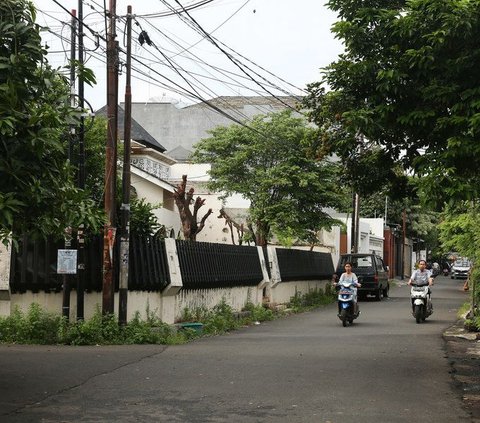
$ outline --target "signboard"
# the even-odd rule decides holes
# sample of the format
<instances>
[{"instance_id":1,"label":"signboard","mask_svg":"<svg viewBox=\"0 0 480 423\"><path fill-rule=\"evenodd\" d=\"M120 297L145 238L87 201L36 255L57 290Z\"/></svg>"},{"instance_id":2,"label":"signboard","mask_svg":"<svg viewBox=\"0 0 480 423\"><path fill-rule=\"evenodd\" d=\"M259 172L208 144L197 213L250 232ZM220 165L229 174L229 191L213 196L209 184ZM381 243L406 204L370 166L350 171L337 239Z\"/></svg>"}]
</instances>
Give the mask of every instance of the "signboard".
<instances>
[{"instance_id":1,"label":"signboard","mask_svg":"<svg viewBox=\"0 0 480 423\"><path fill-rule=\"evenodd\" d=\"M73 249L59 249L57 256L57 274L77 274L77 250Z\"/></svg>"}]
</instances>

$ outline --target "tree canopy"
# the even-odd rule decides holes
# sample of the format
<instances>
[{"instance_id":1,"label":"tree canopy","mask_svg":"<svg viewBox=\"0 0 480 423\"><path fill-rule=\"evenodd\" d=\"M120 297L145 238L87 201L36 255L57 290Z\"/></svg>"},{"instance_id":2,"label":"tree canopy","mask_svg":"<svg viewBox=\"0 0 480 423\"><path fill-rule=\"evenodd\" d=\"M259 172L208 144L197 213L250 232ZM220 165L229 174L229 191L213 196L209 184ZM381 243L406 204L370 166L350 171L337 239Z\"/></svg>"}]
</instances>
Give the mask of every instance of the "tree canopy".
<instances>
[{"instance_id":1,"label":"tree canopy","mask_svg":"<svg viewBox=\"0 0 480 423\"><path fill-rule=\"evenodd\" d=\"M256 116L247 126L234 125L227 127L221 126L210 131L211 137L202 140L195 146L194 159L199 162L211 163L211 181L209 185L212 190L230 195L237 192L250 202L249 217L258 245L263 245L269 240L273 233L285 240L290 239L314 242L317 232L323 228L330 228L334 221L325 210L326 207L335 207L341 200L337 187L339 169L337 165L325 160L317 160L314 154L314 146L318 136L317 130L309 126L305 119L293 116L289 110L282 112Z\"/></svg>"},{"instance_id":2,"label":"tree canopy","mask_svg":"<svg viewBox=\"0 0 480 423\"><path fill-rule=\"evenodd\" d=\"M101 221L100 213L94 212L94 203L75 187L72 170L66 158L67 150L66 143L69 124L76 122L77 112L69 106L69 87L67 81L49 65L46 59L46 50L42 47L39 27L35 23L35 9L30 2L22 0L5 0L0 3L0 230L0 239L4 240L25 233L45 235L62 233L65 226L83 223L87 226L97 226Z\"/></svg>"},{"instance_id":3,"label":"tree canopy","mask_svg":"<svg viewBox=\"0 0 480 423\"><path fill-rule=\"evenodd\" d=\"M480 2L472 0L412 0L408 1L376 0L330 0L327 5L338 14L340 20L333 26L333 33L344 43L345 51L338 60L327 67L322 81L309 86L310 93L305 102L311 110L311 118L330 135L325 136L319 149L327 152L336 151L344 156L358 149L358 133L365 137L368 151L371 146L380 146L387 167L398 160L415 172L421 189L432 199L451 200L478 198L480 193L480 174L477 170L480 164L480 88L478 83L480 24ZM327 84L332 91L324 91Z\"/></svg>"}]
</instances>

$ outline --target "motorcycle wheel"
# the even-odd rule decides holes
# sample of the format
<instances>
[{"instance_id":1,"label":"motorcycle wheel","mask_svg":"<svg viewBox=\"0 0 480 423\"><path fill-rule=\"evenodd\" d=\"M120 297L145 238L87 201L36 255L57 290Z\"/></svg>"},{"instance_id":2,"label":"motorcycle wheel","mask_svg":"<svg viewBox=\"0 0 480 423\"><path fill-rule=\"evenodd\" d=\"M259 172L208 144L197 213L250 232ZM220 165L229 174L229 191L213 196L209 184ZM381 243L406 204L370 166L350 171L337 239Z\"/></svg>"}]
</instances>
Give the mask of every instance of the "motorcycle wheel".
<instances>
[{"instance_id":1,"label":"motorcycle wheel","mask_svg":"<svg viewBox=\"0 0 480 423\"><path fill-rule=\"evenodd\" d=\"M415 305L414 308L414 315L417 324L421 322L423 314L422 311L422 306L420 305Z\"/></svg>"},{"instance_id":2,"label":"motorcycle wheel","mask_svg":"<svg viewBox=\"0 0 480 423\"><path fill-rule=\"evenodd\" d=\"M340 314L340 318L342 321L343 328L347 326L347 309L342 309Z\"/></svg>"}]
</instances>

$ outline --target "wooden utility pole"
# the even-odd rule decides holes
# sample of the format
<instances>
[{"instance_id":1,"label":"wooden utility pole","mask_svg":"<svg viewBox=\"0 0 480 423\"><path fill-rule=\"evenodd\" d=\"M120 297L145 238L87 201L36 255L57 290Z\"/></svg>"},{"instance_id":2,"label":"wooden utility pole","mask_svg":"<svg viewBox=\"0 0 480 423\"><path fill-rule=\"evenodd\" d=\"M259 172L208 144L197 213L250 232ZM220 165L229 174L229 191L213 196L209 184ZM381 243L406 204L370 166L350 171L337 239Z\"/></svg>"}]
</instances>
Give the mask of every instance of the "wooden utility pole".
<instances>
[{"instance_id":1,"label":"wooden utility pole","mask_svg":"<svg viewBox=\"0 0 480 423\"><path fill-rule=\"evenodd\" d=\"M132 101L131 88L131 45L132 7L128 5L127 12L127 47L126 70L125 104L124 133L124 154L122 178L122 192L121 221L122 225L120 243L120 267L119 290L119 323L124 326L127 322L128 279L129 273L129 250L130 232L129 228L130 222L130 180L131 182L130 167L131 133L131 105Z\"/></svg>"},{"instance_id":2,"label":"wooden utility pole","mask_svg":"<svg viewBox=\"0 0 480 423\"><path fill-rule=\"evenodd\" d=\"M117 123L117 90L118 60L116 44L116 0L110 0L109 9L109 27L107 37L107 117L108 121L107 126L106 157L105 170L105 194L104 203L107 220L104 231L103 266L102 314L114 314L114 249L116 229L115 226L115 197L116 157Z\"/></svg>"}]
</instances>

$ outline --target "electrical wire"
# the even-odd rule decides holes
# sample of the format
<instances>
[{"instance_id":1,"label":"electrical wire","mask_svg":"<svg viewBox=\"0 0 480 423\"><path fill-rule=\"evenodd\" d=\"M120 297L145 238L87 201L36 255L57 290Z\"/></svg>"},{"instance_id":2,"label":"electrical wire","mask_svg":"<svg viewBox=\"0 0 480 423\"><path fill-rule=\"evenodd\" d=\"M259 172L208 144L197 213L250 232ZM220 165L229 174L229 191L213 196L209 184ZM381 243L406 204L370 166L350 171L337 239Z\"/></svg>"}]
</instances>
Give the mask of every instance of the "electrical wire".
<instances>
[{"instance_id":1,"label":"electrical wire","mask_svg":"<svg viewBox=\"0 0 480 423\"><path fill-rule=\"evenodd\" d=\"M221 52L225 54L228 59L244 73L255 83L263 89L272 96L276 98L283 104L288 108L298 112L298 110L292 107L287 103L277 97L263 86L250 75L245 70L234 58L213 39L208 32L206 32L203 28L185 9L179 1L180 0L174 0L182 9L185 13L201 32L205 34L206 36Z\"/></svg>"},{"instance_id":2,"label":"electrical wire","mask_svg":"<svg viewBox=\"0 0 480 423\"><path fill-rule=\"evenodd\" d=\"M136 59L140 65L152 72L157 73L162 78L169 82L170 84L163 83L151 77L151 75L147 75L149 82L155 81L158 85L183 95L191 99L194 99L203 103L209 106L214 110L234 122L240 124L244 124L234 117L220 109L203 98L193 86L193 84L189 83L183 75L182 79L190 86L191 90L186 89L172 80L157 72L139 59ZM171 61L167 60L168 58L162 54L162 55L167 62L169 67L180 75L179 66ZM94 56L103 63L105 63L104 59L101 54L92 54L90 51L90 57ZM55 0L53 1L70 15L68 11ZM190 76L192 75L192 72L188 72L184 69L180 67L181 70ZM100 34L87 26L92 34ZM103 12L98 12L106 17L105 9ZM64 41L67 43L70 42L63 37ZM104 41L106 37L99 37ZM92 10L96 10L92 5ZM61 24L65 27L65 22ZM102 52L106 51L102 47ZM136 72L141 72L138 68ZM246 87L242 83L241 87ZM208 89L204 84L201 85ZM247 118L244 114L242 117ZM104 1L104 9L105 7L105 0ZM59 36L59 34L55 34L54 35ZM250 77L245 79L252 79ZM202 77L206 78L203 74ZM217 78L216 81L220 81ZM201 33L196 29L197 32Z\"/></svg>"}]
</instances>

